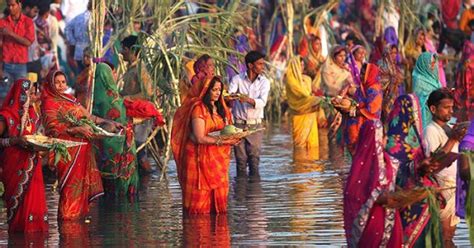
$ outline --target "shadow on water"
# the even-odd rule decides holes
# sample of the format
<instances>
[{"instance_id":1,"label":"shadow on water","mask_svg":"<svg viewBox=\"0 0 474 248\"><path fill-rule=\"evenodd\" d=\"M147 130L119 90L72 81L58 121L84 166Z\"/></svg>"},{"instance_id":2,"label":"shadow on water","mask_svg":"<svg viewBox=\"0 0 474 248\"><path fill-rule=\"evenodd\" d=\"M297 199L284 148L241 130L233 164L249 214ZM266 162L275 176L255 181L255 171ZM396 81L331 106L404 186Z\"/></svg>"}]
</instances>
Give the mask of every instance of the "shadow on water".
<instances>
[{"instance_id":1,"label":"shadow on water","mask_svg":"<svg viewBox=\"0 0 474 248\"><path fill-rule=\"evenodd\" d=\"M23 247L42 247L46 246L77 247L99 246L130 247L181 246L198 245L216 247L237 246L300 245L312 245L332 247L346 246L343 228L343 218L342 195L345 178L349 170L350 163L342 151L323 138L327 135L327 130L321 130L320 151L293 151L289 127L284 125L267 129L261 159L261 180L257 181L246 178L235 178L235 164L231 162L230 171L231 177L228 214L224 215L183 216L181 209L181 194L173 162L170 163L168 182L158 182L158 175L153 175L142 178L140 197L131 202L104 197L91 208L92 223L77 222L57 223L57 210L58 194L51 191L51 182L47 183L47 195L50 229L48 234L22 235L23 234L8 235L5 208L0 212L0 246ZM469 246L468 231L464 221L458 227L454 242L459 246Z\"/></svg>"}]
</instances>

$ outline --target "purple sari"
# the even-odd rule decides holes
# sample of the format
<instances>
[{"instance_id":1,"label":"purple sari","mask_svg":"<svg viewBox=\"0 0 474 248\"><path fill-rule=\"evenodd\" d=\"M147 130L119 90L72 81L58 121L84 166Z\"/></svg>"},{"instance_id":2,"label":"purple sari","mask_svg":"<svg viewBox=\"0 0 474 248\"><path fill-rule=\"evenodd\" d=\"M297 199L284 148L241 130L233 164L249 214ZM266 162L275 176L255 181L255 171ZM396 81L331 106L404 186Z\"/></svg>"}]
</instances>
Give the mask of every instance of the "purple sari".
<instances>
[{"instance_id":1,"label":"purple sari","mask_svg":"<svg viewBox=\"0 0 474 248\"><path fill-rule=\"evenodd\" d=\"M365 122L361 129L361 136L365 139L360 139L356 147L350 172L345 186L344 195L344 225L347 242L350 247L401 247L403 232L399 214L397 210L383 207L375 202L384 191L393 191L395 187L395 180L399 163L396 159L392 158L384 152L382 143L383 137L383 127L379 120Z\"/></svg>"}]
</instances>

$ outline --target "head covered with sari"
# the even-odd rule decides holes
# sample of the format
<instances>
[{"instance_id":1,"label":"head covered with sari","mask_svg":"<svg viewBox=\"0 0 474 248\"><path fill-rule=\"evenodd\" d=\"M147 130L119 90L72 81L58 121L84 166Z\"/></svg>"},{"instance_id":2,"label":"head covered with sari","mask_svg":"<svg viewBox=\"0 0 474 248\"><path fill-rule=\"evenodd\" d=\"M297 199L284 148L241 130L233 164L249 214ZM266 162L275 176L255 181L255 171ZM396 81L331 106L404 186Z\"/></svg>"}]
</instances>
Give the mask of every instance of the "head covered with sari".
<instances>
[{"instance_id":1,"label":"head covered with sari","mask_svg":"<svg viewBox=\"0 0 474 248\"><path fill-rule=\"evenodd\" d=\"M343 52L346 52L346 47L338 45L333 48L330 57L325 62L322 67L321 72L321 81L322 87L324 87L326 92L325 93L331 96L336 96L344 86L343 84L348 79L352 81L351 77L351 73L347 67L339 65L335 62L336 56Z\"/></svg>"},{"instance_id":2,"label":"head covered with sari","mask_svg":"<svg viewBox=\"0 0 474 248\"><path fill-rule=\"evenodd\" d=\"M398 46L399 40L398 42L398 37L396 31L394 27L390 26L391 27L387 27L384 32L384 37L385 43L390 45L394 45Z\"/></svg>"},{"instance_id":3,"label":"head covered with sari","mask_svg":"<svg viewBox=\"0 0 474 248\"><path fill-rule=\"evenodd\" d=\"M417 59L415 67L413 71L413 78L418 77L418 79L416 80L420 80L431 85L436 86L439 84L438 67L438 59L437 55L429 52L425 52L420 55L421 56ZM432 63L434 59L435 66L432 69Z\"/></svg>"},{"instance_id":4,"label":"head covered with sari","mask_svg":"<svg viewBox=\"0 0 474 248\"><path fill-rule=\"evenodd\" d=\"M355 99L358 103L360 115L351 118L347 118L345 125L345 140L351 152L353 151L354 147L359 140L361 128L366 121L371 120L371 121L380 119L382 104L382 88L379 79L379 69L375 64L367 63L361 67L361 84L355 94Z\"/></svg>"},{"instance_id":5,"label":"head covered with sari","mask_svg":"<svg viewBox=\"0 0 474 248\"><path fill-rule=\"evenodd\" d=\"M406 44L405 49L405 53L406 57L410 57L414 59L417 59L419 55L420 55L424 48L424 43L421 48L421 50L418 43L417 45L417 40L419 36L420 35L424 35L425 33L424 29L422 28L416 28L414 32L409 38Z\"/></svg>"},{"instance_id":6,"label":"head covered with sari","mask_svg":"<svg viewBox=\"0 0 474 248\"><path fill-rule=\"evenodd\" d=\"M35 121L39 118L38 117L34 108L30 103L30 91L35 87L33 83L26 79L19 79L14 82L4 101L2 106L0 110L0 115L4 117L8 127L8 136L12 137L24 135L26 134L24 133L26 125L36 124L34 123L28 123L31 119ZM34 130L36 130L36 125L33 125ZM32 133L31 131L28 133Z\"/></svg>"},{"instance_id":7,"label":"head covered with sari","mask_svg":"<svg viewBox=\"0 0 474 248\"><path fill-rule=\"evenodd\" d=\"M211 72L208 72L212 69L208 64L208 60L212 59L209 55L205 54L201 56L194 62L193 66L194 72L195 73L191 80L191 82L193 85L198 82L203 80L210 76L214 76L213 75L207 75Z\"/></svg>"},{"instance_id":8,"label":"head covered with sari","mask_svg":"<svg viewBox=\"0 0 474 248\"><path fill-rule=\"evenodd\" d=\"M356 85L360 85L362 83L361 80L361 74L360 72L362 68L358 68L358 67L355 60L355 53L360 49L364 49L364 47L360 45L355 45L351 50L349 56L348 55L348 60L352 75L354 83L356 83ZM366 61L364 60L362 63L363 63Z\"/></svg>"},{"instance_id":9,"label":"head covered with sari","mask_svg":"<svg viewBox=\"0 0 474 248\"><path fill-rule=\"evenodd\" d=\"M218 77L212 77L198 82L193 85L186 99L183 103L177 110L174 116L171 137L171 145L178 172L178 176L181 180L185 168L183 164L186 156L185 147L189 139L192 132L191 121L192 123L192 113L195 107L203 103L206 94L213 80L216 80L223 85L222 80ZM231 120L231 113L224 100L222 93L218 100L221 106L223 106L225 114L225 121L230 124Z\"/></svg>"},{"instance_id":10,"label":"head covered with sari","mask_svg":"<svg viewBox=\"0 0 474 248\"><path fill-rule=\"evenodd\" d=\"M300 56L294 56L289 62L286 72L286 91L288 103L290 107L295 113L302 114L310 113L315 111L315 107L319 102L319 98L315 96L312 96L311 83L311 78L303 74L302 65L301 67L302 59Z\"/></svg>"},{"instance_id":11,"label":"head covered with sari","mask_svg":"<svg viewBox=\"0 0 474 248\"><path fill-rule=\"evenodd\" d=\"M430 93L435 90L441 88L441 84L439 80L438 73L438 59L437 55L427 52L423 52L419 57L416 62L416 64L412 74L413 76L413 91L418 98L422 109L422 115L423 127L426 127L429 123L431 121L432 115L427 105L427 101ZM434 61L434 65L432 64Z\"/></svg>"},{"instance_id":12,"label":"head covered with sari","mask_svg":"<svg viewBox=\"0 0 474 248\"><path fill-rule=\"evenodd\" d=\"M46 78L46 84L44 84L44 90L42 93L42 100L43 100L47 97L51 97L56 99L59 100L64 100L66 101L77 105L80 104L77 100L73 95L58 91L55 86L55 78L60 75L63 75L67 79L66 75L63 71L57 70L51 70L48 74Z\"/></svg>"}]
</instances>

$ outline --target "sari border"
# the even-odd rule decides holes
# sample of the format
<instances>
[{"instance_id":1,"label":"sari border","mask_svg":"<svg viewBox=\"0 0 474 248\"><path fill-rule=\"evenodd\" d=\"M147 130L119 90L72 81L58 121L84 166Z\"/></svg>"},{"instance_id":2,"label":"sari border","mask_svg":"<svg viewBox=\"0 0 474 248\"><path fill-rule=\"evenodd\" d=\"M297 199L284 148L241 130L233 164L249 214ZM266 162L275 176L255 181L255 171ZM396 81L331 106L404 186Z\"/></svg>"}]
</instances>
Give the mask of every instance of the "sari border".
<instances>
[{"instance_id":1,"label":"sari border","mask_svg":"<svg viewBox=\"0 0 474 248\"><path fill-rule=\"evenodd\" d=\"M74 159L68 169L65 176L60 185L60 191L62 191L68 179L70 174L71 174L72 169L74 168L77 161L77 159L80 153L82 146L81 144L79 147L78 145L78 149L74 157Z\"/></svg>"},{"instance_id":2,"label":"sari border","mask_svg":"<svg viewBox=\"0 0 474 248\"><path fill-rule=\"evenodd\" d=\"M379 164L379 179L380 185L375 188L371 193L370 197L362 206L357 216L352 224L352 238L348 242L349 247L357 247L368 220L370 212L375 203L375 202L382 192L382 187L387 186L388 182L386 175L386 170L383 151L383 146L381 142L383 139L383 134L382 123L377 120L373 121L375 127L371 127L372 129L375 128L375 136L377 161ZM394 225L395 215L395 210L391 209L387 209L385 218L384 231L380 247L385 247L390 239L392 230ZM389 187L394 187L394 179Z\"/></svg>"},{"instance_id":3,"label":"sari border","mask_svg":"<svg viewBox=\"0 0 474 248\"><path fill-rule=\"evenodd\" d=\"M89 203L93 201L99 197L104 195L106 193L102 192L100 192L96 194L90 197L89 197L88 201Z\"/></svg>"},{"instance_id":4,"label":"sari border","mask_svg":"<svg viewBox=\"0 0 474 248\"><path fill-rule=\"evenodd\" d=\"M34 159L36 158L36 154L34 154L30 157L28 157L28 167L21 173L23 173L23 177L20 181L15 194L10 198L13 202L13 206L8 209L7 217L7 221L9 222L13 219L17 212L18 208L20 204L23 200L23 196L26 191L27 191L29 187L29 183L30 183L33 176L30 176L29 173L36 167L35 164Z\"/></svg>"},{"instance_id":5,"label":"sari border","mask_svg":"<svg viewBox=\"0 0 474 248\"><path fill-rule=\"evenodd\" d=\"M408 238L404 245L409 246L407 247L412 247L418 239L419 236L421 235L422 231L428 223L428 222L430 219L430 215L428 210L429 210L427 206L425 206L421 215L420 220L415 226L412 233Z\"/></svg>"}]
</instances>

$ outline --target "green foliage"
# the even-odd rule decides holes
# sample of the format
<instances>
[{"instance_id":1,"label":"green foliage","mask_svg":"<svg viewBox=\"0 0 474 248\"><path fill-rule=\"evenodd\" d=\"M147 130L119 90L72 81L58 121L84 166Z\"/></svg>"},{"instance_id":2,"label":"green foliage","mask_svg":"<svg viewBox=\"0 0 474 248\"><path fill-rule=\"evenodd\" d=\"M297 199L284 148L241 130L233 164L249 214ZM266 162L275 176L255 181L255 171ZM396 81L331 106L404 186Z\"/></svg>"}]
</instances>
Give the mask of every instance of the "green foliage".
<instances>
[{"instance_id":1,"label":"green foliage","mask_svg":"<svg viewBox=\"0 0 474 248\"><path fill-rule=\"evenodd\" d=\"M54 167L55 165L56 167L60 160L65 160L63 161L67 162L71 161L71 156L65 144L55 143L53 143L49 149L49 151L54 153Z\"/></svg>"}]
</instances>

